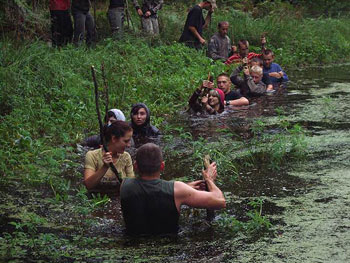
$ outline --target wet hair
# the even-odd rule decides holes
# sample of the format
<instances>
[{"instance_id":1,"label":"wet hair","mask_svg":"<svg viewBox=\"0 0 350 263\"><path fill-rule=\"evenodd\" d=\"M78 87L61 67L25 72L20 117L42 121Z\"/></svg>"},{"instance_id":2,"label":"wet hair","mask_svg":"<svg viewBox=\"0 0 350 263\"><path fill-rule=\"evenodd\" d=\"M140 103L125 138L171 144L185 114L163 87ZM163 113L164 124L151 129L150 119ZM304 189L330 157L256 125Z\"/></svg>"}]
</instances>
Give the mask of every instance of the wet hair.
<instances>
[{"instance_id":1,"label":"wet hair","mask_svg":"<svg viewBox=\"0 0 350 263\"><path fill-rule=\"evenodd\" d=\"M114 136L119 139L120 138L124 136L127 132L132 131L132 129L128 123L124 121L121 121L117 120L110 125L106 125L104 131L104 135L106 142L109 142L111 140L112 136Z\"/></svg>"},{"instance_id":2,"label":"wet hair","mask_svg":"<svg viewBox=\"0 0 350 263\"><path fill-rule=\"evenodd\" d=\"M257 57L253 57L250 61L250 62L254 62L259 64L259 66L263 66L263 62L261 58Z\"/></svg>"},{"instance_id":3,"label":"wet hair","mask_svg":"<svg viewBox=\"0 0 350 263\"><path fill-rule=\"evenodd\" d=\"M218 79L220 77L225 77L229 79L230 79L230 76L226 73L222 73L218 75L217 78Z\"/></svg>"},{"instance_id":4,"label":"wet hair","mask_svg":"<svg viewBox=\"0 0 350 263\"><path fill-rule=\"evenodd\" d=\"M241 41L240 39L238 43L240 47L240 45L245 45L249 50L249 44L248 40L241 39Z\"/></svg>"},{"instance_id":5,"label":"wet hair","mask_svg":"<svg viewBox=\"0 0 350 263\"><path fill-rule=\"evenodd\" d=\"M136 162L138 170L140 174L152 174L156 172L160 171L161 164L163 160L163 158L161 150L158 146L152 143L148 143L143 145L137 150L136 157Z\"/></svg>"},{"instance_id":6,"label":"wet hair","mask_svg":"<svg viewBox=\"0 0 350 263\"><path fill-rule=\"evenodd\" d=\"M263 71L261 67L260 66L256 66L256 65L252 67L251 66L250 72L252 73L256 73L260 75L263 75Z\"/></svg>"},{"instance_id":7,"label":"wet hair","mask_svg":"<svg viewBox=\"0 0 350 263\"><path fill-rule=\"evenodd\" d=\"M270 55L274 56L274 52L270 49L266 49L263 54L266 55L266 56L272 54Z\"/></svg>"},{"instance_id":8,"label":"wet hair","mask_svg":"<svg viewBox=\"0 0 350 263\"><path fill-rule=\"evenodd\" d=\"M229 25L229 22L227 21L222 21L218 23L218 28L220 28L224 25L226 24Z\"/></svg>"}]
</instances>

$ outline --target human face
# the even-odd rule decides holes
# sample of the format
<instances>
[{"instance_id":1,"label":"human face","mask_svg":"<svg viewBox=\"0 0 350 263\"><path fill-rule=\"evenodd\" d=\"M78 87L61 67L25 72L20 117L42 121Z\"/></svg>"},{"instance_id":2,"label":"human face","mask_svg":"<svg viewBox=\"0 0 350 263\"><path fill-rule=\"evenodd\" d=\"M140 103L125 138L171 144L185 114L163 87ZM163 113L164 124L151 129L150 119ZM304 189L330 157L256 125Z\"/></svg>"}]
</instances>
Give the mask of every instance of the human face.
<instances>
[{"instance_id":1,"label":"human face","mask_svg":"<svg viewBox=\"0 0 350 263\"><path fill-rule=\"evenodd\" d=\"M241 43L239 43L239 51L240 55L242 58L247 56L249 52L249 50L247 46L248 45L245 45Z\"/></svg>"},{"instance_id":2,"label":"human face","mask_svg":"<svg viewBox=\"0 0 350 263\"><path fill-rule=\"evenodd\" d=\"M220 26L218 30L221 37L225 37L227 35L229 27L229 24L227 23L225 23Z\"/></svg>"},{"instance_id":3,"label":"human face","mask_svg":"<svg viewBox=\"0 0 350 263\"><path fill-rule=\"evenodd\" d=\"M109 125L117 121L117 119L116 118L112 116L112 118L111 116L108 120L108 125Z\"/></svg>"},{"instance_id":4,"label":"human face","mask_svg":"<svg viewBox=\"0 0 350 263\"><path fill-rule=\"evenodd\" d=\"M210 106L214 107L215 106L219 104L220 103L219 98L213 95L209 94L208 102Z\"/></svg>"},{"instance_id":5,"label":"human face","mask_svg":"<svg viewBox=\"0 0 350 263\"><path fill-rule=\"evenodd\" d=\"M223 91L225 95L226 94L229 92L230 92L231 87L231 83L230 79L225 76L220 76L219 78L218 76L217 83L217 87Z\"/></svg>"},{"instance_id":6,"label":"human face","mask_svg":"<svg viewBox=\"0 0 350 263\"><path fill-rule=\"evenodd\" d=\"M263 57L264 66L267 68L270 68L273 61L274 61L274 57L271 53L267 55L264 54Z\"/></svg>"},{"instance_id":7,"label":"human face","mask_svg":"<svg viewBox=\"0 0 350 263\"><path fill-rule=\"evenodd\" d=\"M257 73L253 72L250 74L253 79L254 83L256 84L260 82L262 78L262 75L261 75Z\"/></svg>"},{"instance_id":8,"label":"human face","mask_svg":"<svg viewBox=\"0 0 350 263\"><path fill-rule=\"evenodd\" d=\"M144 124L146 120L147 116L147 114L146 109L142 108L140 108L137 113L132 116L133 122L138 126L140 126Z\"/></svg>"},{"instance_id":9,"label":"human face","mask_svg":"<svg viewBox=\"0 0 350 263\"><path fill-rule=\"evenodd\" d=\"M119 138L117 138L114 136L112 136L112 141L114 149L114 152L121 154L125 152L126 147L130 147L131 145L131 140L133 132L131 131L127 131L124 136Z\"/></svg>"}]
</instances>

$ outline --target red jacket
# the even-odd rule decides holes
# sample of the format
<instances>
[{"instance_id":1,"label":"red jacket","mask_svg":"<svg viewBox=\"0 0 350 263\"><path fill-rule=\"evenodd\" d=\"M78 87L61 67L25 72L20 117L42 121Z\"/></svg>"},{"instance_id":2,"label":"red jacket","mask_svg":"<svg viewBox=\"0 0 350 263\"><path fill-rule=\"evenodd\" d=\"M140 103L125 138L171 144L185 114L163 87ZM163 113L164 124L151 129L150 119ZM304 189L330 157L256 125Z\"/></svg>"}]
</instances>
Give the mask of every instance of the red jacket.
<instances>
[{"instance_id":1,"label":"red jacket","mask_svg":"<svg viewBox=\"0 0 350 263\"><path fill-rule=\"evenodd\" d=\"M50 2L49 7L51 11L58 10L63 10L61 11L68 10L70 7L70 0L50 0Z\"/></svg>"},{"instance_id":2,"label":"red jacket","mask_svg":"<svg viewBox=\"0 0 350 263\"><path fill-rule=\"evenodd\" d=\"M233 63L240 63L242 59L239 53L237 53L233 55L226 60L225 64L229 65ZM249 52L247 56L248 60L250 60L255 57L261 57L262 55L263 54L258 54L253 52Z\"/></svg>"}]
</instances>

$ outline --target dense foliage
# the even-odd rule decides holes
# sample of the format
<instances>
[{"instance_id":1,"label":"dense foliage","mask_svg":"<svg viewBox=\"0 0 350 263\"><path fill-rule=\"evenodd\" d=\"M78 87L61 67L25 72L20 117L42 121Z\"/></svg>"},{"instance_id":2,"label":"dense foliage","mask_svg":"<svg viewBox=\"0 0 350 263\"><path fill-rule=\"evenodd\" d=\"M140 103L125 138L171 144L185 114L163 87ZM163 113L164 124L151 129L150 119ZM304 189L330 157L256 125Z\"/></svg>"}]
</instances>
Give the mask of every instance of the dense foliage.
<instances>
[{"instance_id":1,"label":"dense foliage","mask_svg":"<svg viewBox=\"0 0 350 263\"><path fill-rule=\"evenodd\" d=\"M95 245L96 241L115 242L114 238L90 237L88 232L96 222L82 219L98 206L109 201L101 197L87 199L85 188L81 186L82 154L77 144L89 135L97 132L97 124L90 69L91 65L95 65L100 85L102 87L100 65L105 65L110 92L111 106L121 108L127 117L132 103L144 101L152 111L152 122L164 132L164 143L169 142L169 147L165 147L166 158L186 158L190 169L188 179L192 179L201 168L200 158L208 151L218 163L221 176L219 184L229 186L234 183L242 167L251 167L263 162L268 169L280 169L289 160L301 160L305 154L305 137L301 127L287 122L281 115L274 125L280 134L262 135L267 124L257 121L250 126L252 140L231 142L238 136L229 130L218 131L220 138L210 142L201 137L197 138L187 131L187 127L180 127L170 123L172 119L181 115L187 106L187 100L202 78L207 78L208 71L215 75L223 71L231 72L232 68L219 63L212 63L205 55L205 51L198 52L175 42L179 38L188 7L196 1L186 1L186 5L168 1L160 13L161 31L160 39L141 38L138 28L138 20L133 12L134 29L128 28L126 38L118 42L108 38L109 30L105 13L106 1L99 5L97 20L100 41L94 49L78 48L70 45L61 49L54 49L41 39L49 39L49 22L46 7L47 1L2 0L6 9L0 11L1 19L2 40L0 44L0 145L0 186L4 191L0 193L0 200L6 199L7 203L0 207L5 217L10 216L11 231L2 237L0 251L4 260L13 259L40 258L53 262L65 262L66 258L79 259L87 257L88 252L94 256L104 254ZM350 20L343 18L303 18L298 7L285 1L233 1L217 1L225 6L215 13L209 29L205 34L206 38L216 31L217 21L228 20L231 24L230 36L237 40L245 37L251 42L253 50L258 50L260 35L267 31L268 45L276 51L277 61L286 68L309 64L339 61L350 57ZM228 215L224 217L220 224L234 232L242 229L248 232L269 228L271 223L262 215L262 201L249 215L248 225L240 222ZM175 149L170 143L178 136L188 148ZM73 222L68 227L64 222L66 215ZM44 231L53 225L57 228L48 233ZM312 5L306 1L298 1L300 5ZM138 256L129 251L131 260ZM25 201L30 210L20 206ZM115 258L120 250L110 252ZM19 191L24 195L17 198Z\"/></svg>"}]
</instances>

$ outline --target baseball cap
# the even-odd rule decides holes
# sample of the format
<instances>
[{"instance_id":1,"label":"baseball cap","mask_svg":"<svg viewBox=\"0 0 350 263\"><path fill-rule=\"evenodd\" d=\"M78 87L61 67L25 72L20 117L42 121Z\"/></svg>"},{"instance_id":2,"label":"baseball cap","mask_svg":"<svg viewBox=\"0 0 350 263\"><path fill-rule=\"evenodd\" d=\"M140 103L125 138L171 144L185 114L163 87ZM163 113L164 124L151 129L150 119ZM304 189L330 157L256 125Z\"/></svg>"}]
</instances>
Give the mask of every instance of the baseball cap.
<instances>
[{"instance_id":1,"label":"baseball cap","mask_svg":"<svg viewBox=\"0 0 350 263\"><path fill-rule=\"evenodd\" d=\"M212 6L213 9L217 8L216 0L207 0L207 2L210 2Z\"/></svg>"}]
</instances>

